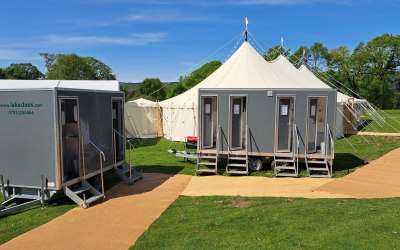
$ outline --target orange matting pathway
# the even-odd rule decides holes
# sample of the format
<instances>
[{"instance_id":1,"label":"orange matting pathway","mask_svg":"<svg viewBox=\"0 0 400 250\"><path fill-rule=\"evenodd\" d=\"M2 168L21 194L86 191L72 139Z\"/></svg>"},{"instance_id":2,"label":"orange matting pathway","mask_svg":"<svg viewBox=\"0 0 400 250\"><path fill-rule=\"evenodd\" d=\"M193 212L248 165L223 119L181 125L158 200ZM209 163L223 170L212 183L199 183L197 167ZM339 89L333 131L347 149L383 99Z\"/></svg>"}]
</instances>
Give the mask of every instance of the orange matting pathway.
<instances>
[{"instance_id":1,"label":"orange matting pathway","mask_svg":"<svg viewBox=\"0 0 400 250\"><path fill-rule=\"evenodd\" d=\"M48 223L30 231L0 246L0 249L115 249L128 249L148 228L182 192L192 176L184 175L144 174L144 178L136 183L132 186L128 186L124 183L120 183L111 189L106 193L107 201L98 204L88 209L75 208Z\"/></svg>"},{"instance_id":2,"label":"orange matting pathway","mask_svg":"<svg viewBox=\"0 0 400 250\"><path fill-rule=\"evenodd\" d=\"M341 194L356 198L381 198L400 197L400 147L390 152L378 159L373 161L369 164L344 177L340 178L314 189L315 192L324 192L332 194Z\"/></svg>"}]
</instances>

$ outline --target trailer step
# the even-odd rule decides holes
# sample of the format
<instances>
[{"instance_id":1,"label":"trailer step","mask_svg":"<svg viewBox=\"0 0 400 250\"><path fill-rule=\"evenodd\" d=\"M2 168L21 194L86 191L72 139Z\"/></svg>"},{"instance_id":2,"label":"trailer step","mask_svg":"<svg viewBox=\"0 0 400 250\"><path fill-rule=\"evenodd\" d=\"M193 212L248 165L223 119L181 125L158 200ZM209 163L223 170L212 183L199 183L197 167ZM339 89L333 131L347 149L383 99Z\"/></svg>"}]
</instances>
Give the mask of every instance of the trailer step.
<instances>
[{"instance_id":1,"label":"trailer step","mask_svg":"<svg viewBox=\"0 0 400 250\"><path fill-rule=\"evenodd\" d=\"M65 195L75 202L77 204L83 208L88 208L89 204L101 198L104 198L104 195L86 181L82 179L81 184L81 186L74 190L69 187L64 187L64 191ZM90 193L90 197L87 198L89 199L85 199L86 195L81 196L79 195L87 191Z\"/></svg>"},{"instance_id":2,"label":"trailer step","mask_svg":"<svg viewBox=\"0 0 400 250\"><path fill-rule=\"evenodd\" d=\"M297 177L298 175L294 173L278 173L274 176L281 177Z\"/></svg>"},{"instance_id":3,"label":"trailer step","mask_svg":"<svg viewBox=\"0 0 400 250\"><path fill-rule=\"evenodd\" d=\"M319 174L313 174L311 175L310 173L309 177L322 178L330 178L333 176L330 174L325 175Z\"/></svg>"},{"instance_id":4,"label":"trailer step","mask_svg":"<svg viewBox=\"0 0 400 250\"><path fill-rule=\"evenodd\" d=\"M136 181L144 177L143 176L143 175L126 163L126 166L123 168L115 168L115 170L118 175L123 181L129 185L131 185ZM131 172L130 176L126 174L130 174L129 173L130 170Z\"/></svg>"},{"instance_id":5,"label":"trailer step","mask_svg":"<svg viewBox=\"0 0 400 250\"><path fill-rule=\"evenodd\" d=\"M226 165L228 166L226 167L245 167L248 165L244 164L234 163L230 163Z\"/></svg>"},{"instance_id":6,"label":"trailer step","mask_svg":"<svg viewBox=\"0 0 400 250\"><path fill-rule=\"evenodd\" d=\"M292 159L275 159L275 162L292 163L296 162Z\"/></svg>"},{"instance_id":7,"label":"trailer step","mask_svg":"<svg viewBox=\"0 0 400 250\"><path fill-rule=\"evenodd\" d=\"M204 172L211 173L215 173L218 172L214 169L197 169L194 171L199 172Z\"/></svg>"},{"instance_id":8,"label":"trailer step","mask_svg":"<svg viewBox=\"0 0 400 250\"><path fill-rule=\"evenodd\" d=\"M198 165L213 166L214 166L218 163L214 162L198 162Z\"/></svg>"},{"instance_id":9,"label":"trailer step","mask_svg":"<svg viewBox=\"0 0 400 250\"><path fill-rule=\"evenodd\" d=\"M247 176L248 172L246 171L232 170L227 170L226 173L231 174L246 174Z\"/></svg>"},{"instance_id":10,"label":"trailer step","mask_svg":"<svg viewBox=\"0 0 400 250\"><path fill-rule=\"evenodd\" d=\"M217 159L217 156L200 156L197 158L202 159Z\"/></svg>"},{"instance_id":11,"label":"trailer step","mask_svg":"<svg viewBox=\"0 0 400 250\"><path fill-rule=\"evenodd\" d=\"M86 200L86 204L87 206L86 208L92 203L102 198L105 198L104 195L100 194L100 195L93 196Z\"/></svg>"},{"instance_id":12,"label":"trailer step","mask_svg":"<svg viewBox=\"0 0 400 250\"><path fill-rule=\"evenodd\" d=\"M309 167L308 170L311 171L329 171L329 169L327 168L321 168L313 167Z\"/></svg>"},{"instance_id":13,"label":"trailer step","mask_svg":"<svg viewBox=\"0 0 400 250\"><path fill-rule=\"evenodd\" d=\"M276 166L275 169L278 170L294 170L297 168L294 166Z\"/></svg>"},{"instance_id":14,"label":"trailer step","mask_svg":"<svg viewBox=\"0 0 400 250\"><path fill-rule=\"evenodd\" d=\"M325 161L307 161L308 164L325 164L328 162L324 160Z\"/></svg>"},{"instance_id":15,"label":"trailer step","mask_svg":"<svg viewBox=\"0 0 400 250\"><path fill-rule=\"evenodd\" d=\"M88 186L84 185L80 187L77 189L72 191L76 194L77 195L78 195L89 190L90 189L94 187L90 186Z\"/></svg>"}]
</instances>

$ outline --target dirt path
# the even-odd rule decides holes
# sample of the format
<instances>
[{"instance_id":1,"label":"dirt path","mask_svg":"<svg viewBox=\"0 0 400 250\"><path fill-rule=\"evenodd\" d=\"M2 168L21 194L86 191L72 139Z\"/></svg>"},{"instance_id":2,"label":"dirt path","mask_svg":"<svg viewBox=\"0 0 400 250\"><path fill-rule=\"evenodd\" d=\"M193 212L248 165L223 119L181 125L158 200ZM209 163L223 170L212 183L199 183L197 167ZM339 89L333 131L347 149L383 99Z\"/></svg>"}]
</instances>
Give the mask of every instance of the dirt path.
<instances>
[{"instance_id":1,"label":"dirt path","mask_svg":"<svg viewBox=\"0 0 400 250\"><path fill-rule=\"evenodd\" d=\"M139 237L164 211L179 195L186 186L190 180L192 176L184 175L145 174L144 179L136 183L130 187L123 183L118 184L106 193L108 200L85 210L80 208L76 208L42 226L28 232L0 246L0 249L112 249L128 249Z\"/></svg>"},{"instance_id":2,"label":"dirt path","mask_svg":"<svg viewBox=\"0 0 400 250\"><path fill-rule=\"evenodd\" d=\"M269 178L253 176L240 176L236 177L220 176L197 176L192 178L186 189L183 191L182 195L193 196L236 196L261 197L293 197L316 198L348 198L349 196L342 194L334 194L321 191L312 191L316 188L334 181L334 179L300 178Z\"/></svg>"},{"instance_id":3,"label":"dirt path","mask_svg":"<svg viewBox=\"0 0 400 250\"><path fill-rule=\"evenodd\" d=\"M400 135L400 133L387 133L371 132L358 132L357 135L365 135L380 136L390 136L399 137Z\"/></svg>"},{"instance_id":4,"label":"dirt path","mask_svg":"<svg viewBox=\"0 0 400 250\"><path fill-rule=\"evenodd\" d=\"M348 175L342 178L335 180L315 189L315 192L326 192L332 194L341 194L359 198L381 198L400 197L400 148L399 148L392 151L378 159Z\"/></svg>"}]
</instances>

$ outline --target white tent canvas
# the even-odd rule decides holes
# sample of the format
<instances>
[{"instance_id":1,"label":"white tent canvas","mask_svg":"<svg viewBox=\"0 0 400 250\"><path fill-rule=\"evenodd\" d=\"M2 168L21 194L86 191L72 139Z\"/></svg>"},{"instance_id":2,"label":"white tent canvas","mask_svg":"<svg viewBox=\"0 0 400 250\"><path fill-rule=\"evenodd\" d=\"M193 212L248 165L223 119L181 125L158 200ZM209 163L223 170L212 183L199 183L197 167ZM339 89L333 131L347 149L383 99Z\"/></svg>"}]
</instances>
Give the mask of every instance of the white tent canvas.
<instances>
[{"instance_id":1,"label":"white tent canvas","mask_svg":"<svg viewBox=\"0 0 400 250\"><path fill-rule=\"evenodd\" d=\"M279 56L275 61L267 62L248 42L244 42L239 48L223 65L207 78L189 90L177 96L158 103L162 110L163 130L164 137L171 140L177 140L182 141L188 136L197 135L197 112L198 88L228 88L232 89L239 88L244 88L248 89L257 88L319 89L330 88L305 67L296 68L283 56ZM348 97L340 94L340 102Z\"/></svg>"},{"instance_id":2,"label":"white tent canvas","mask_svg":"<svg viewBox=\"0 0 400 250\"><path fill-rule=\"evenodd\" d=\"M155 102L145 99L142 98L132 101L126 103L125 108L125 127L129 134L134 137L145 138L152 138L162 136L162 122L159 105Z\"/></svg>"}]
</instances>

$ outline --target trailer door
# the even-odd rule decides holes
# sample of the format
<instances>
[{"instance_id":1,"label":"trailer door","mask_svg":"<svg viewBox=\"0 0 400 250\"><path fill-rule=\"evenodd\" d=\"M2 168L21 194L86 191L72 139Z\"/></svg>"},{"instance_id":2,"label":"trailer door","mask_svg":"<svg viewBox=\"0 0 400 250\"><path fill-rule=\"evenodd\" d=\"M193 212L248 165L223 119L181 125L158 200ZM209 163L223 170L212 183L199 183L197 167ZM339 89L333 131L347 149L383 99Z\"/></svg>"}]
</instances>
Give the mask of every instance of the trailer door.
<instances>
[{"instance_id":1,"label":"trailer door","mask_svg":"<svg viewBox=\"0 0 400 250\"><path fill-rule=\"evenodd\" d=\"M277 126L276 131L277 129L276 150L278 152L291 152L292 134L293 126L294 110L293 97L278 97L278 107L276 117L277 121Z\"/></svg>"},{"instance_id":2,"label":"trailer door","mask_svg":"<svg viewBox=\"0 0 400 250\"><path fill-rule=\"evenodd\" d=\"M202 106L202 117L203 115L202 124L202 146L204 149L213 147L213 129L214 125L213 114L214 108L213 97L203 97L202 100L203 101Z\"/></svg>"},{"instance_id":3,"label":"trailer door","mask_svg":"<svg viewBox=\"0 0 400 250\"><path fill-rule=\"evenodd\" d=\"M112 98L112 102L111 106L112 110L112 123L114 140L113 145L114 143L114 162L118 162L124 160L124 151L125 153L124 138L121 137L124 136L123 123L123 99L121 98Z\"/></svg>"},{"instance_id":4,"label":"trailer door","mask_svg":"<svg viewBox=\"0 0 400 250\"><path fill-rule=\"evenodd\" d=\"M310 97L308 106L309 106L308 110L308 114L307 118L308 122L307 127L307 135L308 141L307 139L308 147L308 153L314 153L316 152L317 124L317 107L318 99L316 98L311 98Z\"/></svg>"},{"instance_id":5,"label":"trailer door","mask_svg":"<svg viewBox=\"0 0 400 250\"><path fill-rule=\"evenodd\" d=\"M231 145L230 145L232 150L237 150L242 149L242 139L243 133L242 135L243 126L242 117L243 101L243 97L232 97L231 100L230 114L231 118L230 135L231 140Z\"/></svg>"},{"instance_id":6,"label":"trailer door","mask_svg":"<svg viewBox=\"0 0 400 250\"><path fill-rule=\"evenodd\" d=\"M79 123L79 106L78 97L59 97L59 117L60 145L61 166L62 178L62 183L63 183L81 176L80 142Z\"/></svg>"}]
</instances>

